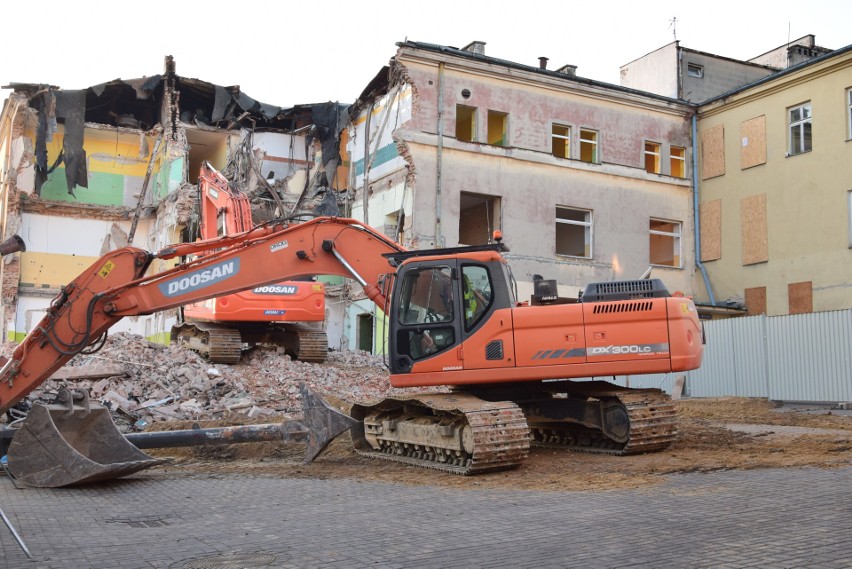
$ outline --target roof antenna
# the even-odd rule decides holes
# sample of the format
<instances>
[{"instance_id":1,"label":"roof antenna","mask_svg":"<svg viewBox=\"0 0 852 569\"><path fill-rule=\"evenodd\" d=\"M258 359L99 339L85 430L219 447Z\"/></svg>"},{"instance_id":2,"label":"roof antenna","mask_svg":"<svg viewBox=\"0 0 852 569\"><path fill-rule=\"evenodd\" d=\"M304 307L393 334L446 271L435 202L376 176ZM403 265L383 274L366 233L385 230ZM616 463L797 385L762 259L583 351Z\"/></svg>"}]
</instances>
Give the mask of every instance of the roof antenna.
<instances>
[{"instance_id":1,"label":"roof antenna","mask_svg":"<svg viewBox=\"0 0 852 569\"><path fill-rule=\"evenodd\" d=\"M669 22L669 28L672 29L674 40L677 41L676 29L677 19L675 15Z\"/></svg>"}]
</instances>

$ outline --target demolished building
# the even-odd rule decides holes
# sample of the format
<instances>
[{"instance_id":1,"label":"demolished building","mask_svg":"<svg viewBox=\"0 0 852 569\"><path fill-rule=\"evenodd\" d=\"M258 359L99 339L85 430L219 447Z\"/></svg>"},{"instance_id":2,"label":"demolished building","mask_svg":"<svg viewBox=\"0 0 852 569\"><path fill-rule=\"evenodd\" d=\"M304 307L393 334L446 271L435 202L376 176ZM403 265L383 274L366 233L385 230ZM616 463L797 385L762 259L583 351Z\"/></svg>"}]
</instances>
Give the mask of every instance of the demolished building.
<instances>
[{"instance_id":1,"label":"demolished building","mask_svg":"<svg viewBox=\"0 0 852 569\"><path fill-rule=\"evenodd\" d=\"M6 340L21 340L42 317L62 287L109 250L131 245L153 251L191 237L197 199L195 185L202 162L209 162L252 199L257 221L338 213L339 202L345 201L346 166L340 155L342 127L347 120L346 106L331 102L283 108L255 101L236 86L222 86L178 75L173 57L167 56L163 74L129 80L118 79L79 90L65 90L53 85L13 83L4 87L12 90L0 116L0 212L0 236L21 235L28 250L4 257L2 267L3 293L0 319ZM177 311L124 319L114 330L140 334L153 341L167 342ZM168 269L164 261L154 261L152 271Z\"/></svg>"}]
</instances>

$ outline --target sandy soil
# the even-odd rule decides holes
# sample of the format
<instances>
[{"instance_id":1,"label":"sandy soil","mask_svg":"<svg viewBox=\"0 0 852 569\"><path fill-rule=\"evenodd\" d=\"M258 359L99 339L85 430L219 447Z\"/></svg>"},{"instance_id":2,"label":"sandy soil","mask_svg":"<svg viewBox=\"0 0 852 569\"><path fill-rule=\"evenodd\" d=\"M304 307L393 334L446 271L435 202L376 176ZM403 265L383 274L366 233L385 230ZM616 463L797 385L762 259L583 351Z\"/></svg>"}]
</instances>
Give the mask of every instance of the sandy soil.
<instances>
[{"instance_id":1,"label":"sandy soil","mask_svg":"<svg viewBox=\"0 0 852 569\"><path fill-rule=\"evenodd\" d=\"M678 440L666 451L651 454L623 457L534 449L523 466L509 471L465 477L360 457L353 452L348 435L341 436L313 464L302 464L304 448L299 444L257 443L216 447L155 450L151 454L174 457L173 464L159 468L160 472L175 476L217 473L245 473L286 477L325 479L347 478L408 484L465 488L499 488L549 490L574 490L632 488L659 483L670 473L703 472L730 469L745 469L811 466L833 468L852 464L852 416L843 416L824 410L817 414L779 409L768 400L727 398L723 399L688 399L677 402L680 423Z\"/></svg>"}]
</instances>

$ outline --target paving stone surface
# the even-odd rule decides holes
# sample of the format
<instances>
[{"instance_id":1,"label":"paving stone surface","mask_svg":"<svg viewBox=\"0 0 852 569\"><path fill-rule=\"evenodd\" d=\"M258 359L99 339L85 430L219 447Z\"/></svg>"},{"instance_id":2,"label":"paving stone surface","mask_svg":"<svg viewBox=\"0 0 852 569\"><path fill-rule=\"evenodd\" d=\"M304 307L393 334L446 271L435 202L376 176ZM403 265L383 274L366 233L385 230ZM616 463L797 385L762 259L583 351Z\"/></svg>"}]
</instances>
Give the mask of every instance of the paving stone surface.
<instances>
[{"instance_id":1,"label":"paving stone surface","mask_svg":"<svg viewBox=\"0 0 852 569\"><path fill-rule=\"evenodd\" d=\"M0 506L36 559L30 562L5 526L0 524L0 568L127 568L370 568L393 569L466 567L473 568L843 568L852 567L852 467L734 471L668 476L663 483L638 489L589 492L543 492L419 487L351 480L285 479L272 476L140 474L130 479L71 489L16 489L8 478L0 478Z\"/></svg>"}]
</instances>

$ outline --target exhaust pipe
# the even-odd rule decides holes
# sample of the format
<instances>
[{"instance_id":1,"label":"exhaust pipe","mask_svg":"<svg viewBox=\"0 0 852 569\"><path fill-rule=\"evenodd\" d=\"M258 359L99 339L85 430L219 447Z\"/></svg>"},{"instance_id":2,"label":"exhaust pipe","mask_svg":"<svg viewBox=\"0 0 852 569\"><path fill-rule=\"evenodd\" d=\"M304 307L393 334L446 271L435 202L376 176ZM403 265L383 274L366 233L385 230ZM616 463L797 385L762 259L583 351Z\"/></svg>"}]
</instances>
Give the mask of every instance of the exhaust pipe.
<instances>
[{"instance_id":1,"label":"exhaust pipe","mask_svg":"<svg viewBox=\"0 0 852 569\"><path fill-rule=\"evenodd\" d=\"M15 253L16 252L22 252L26 251L26 247L22 238L18 235L14 235L0 244L0 257Z\"/></svg>"}]
</instances>

